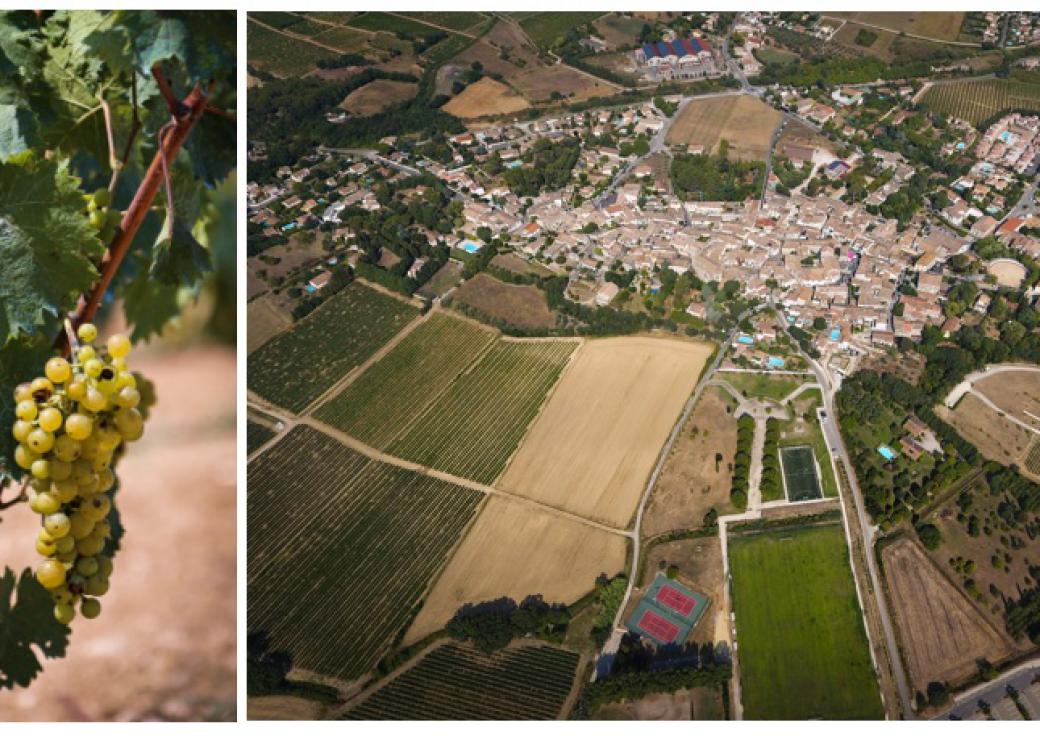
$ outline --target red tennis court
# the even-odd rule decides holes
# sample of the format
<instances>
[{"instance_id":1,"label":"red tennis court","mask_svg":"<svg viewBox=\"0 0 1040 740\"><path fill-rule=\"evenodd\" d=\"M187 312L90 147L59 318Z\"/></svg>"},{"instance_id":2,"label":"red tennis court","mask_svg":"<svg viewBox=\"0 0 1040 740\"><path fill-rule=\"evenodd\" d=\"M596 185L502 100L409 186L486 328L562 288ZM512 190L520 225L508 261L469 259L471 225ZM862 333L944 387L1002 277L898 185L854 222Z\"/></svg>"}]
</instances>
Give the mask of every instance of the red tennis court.
<instances>
[{"instance_id":1,"label":"red tennis court","mask_svg":"<svg viewBox=\"0 0 1040 740\"><path fill-rule=\"evenodd\" d=\"M696 605L696 600L689 596L668 585L663 585L656 594L655 600L662 605L687 618L692 612Z\"/></svg>"},{"instance_id":2,"label":"red tennis court","mask_svg":"<svg viewBox=\"0 0 1040 740\"><path fill-rule=\"evenodd\" d=\"M639 620L638 627L662 643L669 643L675 639L679 631L680 627L670 621L651 611L646 611Z\"/></svg>"}]
</instances>

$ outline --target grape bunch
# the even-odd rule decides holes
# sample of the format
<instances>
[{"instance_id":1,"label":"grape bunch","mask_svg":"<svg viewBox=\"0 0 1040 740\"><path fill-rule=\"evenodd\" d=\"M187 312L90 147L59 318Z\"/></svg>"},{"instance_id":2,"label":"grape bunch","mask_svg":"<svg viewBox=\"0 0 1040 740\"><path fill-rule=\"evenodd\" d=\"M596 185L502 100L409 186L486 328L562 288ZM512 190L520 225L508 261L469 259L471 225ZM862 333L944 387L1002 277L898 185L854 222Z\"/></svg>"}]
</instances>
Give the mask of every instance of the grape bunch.
<instances>
[{"instance_id":1,"label":"grape bunch","mask_svg":"<svg viewBox=\"0 0 1040 740\"><path fill-rule=\"evenodd\" d=\"M89 195L84 196L86 201L89 222L99 233L100 239L104 242L110 242L115 235L116 230L121 221L122 215L118 210L109 209L112 194L106 189L102 188Z\"/></svg>"},{"instance_id":2,"label":"grape bunch","mask_svg":"<svg viewBox=\"0 0 1040 740\"><path fill-rule=\"evenodd\" d=\"M94 346L98 330L91 324L80 325L69 361L57 355L46 362L43 375L14 389L16 420L11 431L16 441L15 462L30 473L29 507L42 516L42 528L36 538L36 550L47 559L36 571L37 580L52 593L55 602L54 617L64 625L72 621L78 604L83 617L94 619L101 612L98 598L108 591L113 561L102 553L111 531L108 516L112 504L109 492L115 484L113 465L127 443L140 439L143 433L143 418L138 408L141 399L135 375L126 368L130 342L124 335L113 335L104 346Z\"/></svg>"}]
</instances>

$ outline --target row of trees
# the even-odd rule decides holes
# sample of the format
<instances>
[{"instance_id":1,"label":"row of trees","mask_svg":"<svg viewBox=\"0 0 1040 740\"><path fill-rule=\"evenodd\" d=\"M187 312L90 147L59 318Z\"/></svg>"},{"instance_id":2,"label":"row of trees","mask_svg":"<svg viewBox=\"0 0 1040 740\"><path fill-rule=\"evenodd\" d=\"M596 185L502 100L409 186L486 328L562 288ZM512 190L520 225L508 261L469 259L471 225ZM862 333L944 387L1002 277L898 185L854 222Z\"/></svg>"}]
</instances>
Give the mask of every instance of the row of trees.
<instances>
[{"instance_id":1,"label":"row of trees","mask_svg":"<svg viewBox=\"0 0 1040 740\"><path fill-rule=\"evenodd\" d=\"M731 481L730 499L734 506L741 511L745 510L747 506L747 501L752 448L755 424L753 417L747 414L743 414L739 418L737 424L737 441Z\"/></svg>"}]
</instances>

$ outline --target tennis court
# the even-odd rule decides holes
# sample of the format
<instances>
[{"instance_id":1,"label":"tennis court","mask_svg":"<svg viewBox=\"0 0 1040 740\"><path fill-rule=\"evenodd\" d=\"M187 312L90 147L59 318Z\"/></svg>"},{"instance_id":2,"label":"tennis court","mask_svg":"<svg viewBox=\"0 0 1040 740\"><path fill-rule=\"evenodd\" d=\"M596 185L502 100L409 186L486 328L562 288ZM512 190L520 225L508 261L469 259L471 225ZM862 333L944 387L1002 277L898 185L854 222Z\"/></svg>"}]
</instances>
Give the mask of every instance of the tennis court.
<instances>
[{"instance_id":1,"label":"tennis court","mask_svg":"<svg viewBox=\"0 0 1040 740\"><path fill-rule=\"evenodd\" d=\"M789 501L802 501L822 498L822 493L817 472L816 462L812 447L805 445L781 448L781 464L785 489Z\"/></svg>"},{"instance_id":2,"label":"tennis court","mask_svg":"<svg viewBox=\"0 0 1040 740\"><path fill-rule=\"evenodd\" d=\"M673 579L667 578L663 573L659 573L646 591L626 625L629 630L660 645L672 643L680 645L684 643L690 631L695 627L709 603L709 598L690 589Z\"/></svg>"}]
</instances>

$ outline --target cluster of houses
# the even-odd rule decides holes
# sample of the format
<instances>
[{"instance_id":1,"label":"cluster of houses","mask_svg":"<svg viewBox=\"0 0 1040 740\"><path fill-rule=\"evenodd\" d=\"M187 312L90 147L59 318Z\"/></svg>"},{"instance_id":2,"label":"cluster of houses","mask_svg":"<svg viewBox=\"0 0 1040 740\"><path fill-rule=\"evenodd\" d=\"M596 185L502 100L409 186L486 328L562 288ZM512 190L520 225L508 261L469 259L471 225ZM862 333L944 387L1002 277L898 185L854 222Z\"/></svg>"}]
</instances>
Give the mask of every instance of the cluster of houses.
<instances>
[{"instance_id":1,"label":"cluster of houses","mask_svg":"<svg viewBox=\"0 0 1040 740\"><path fill-rule=\"evenodd\" d=\"M1003 118L988 128L976 143L976 155L978 159L1021 175L1033 176L1040 167L1040 116L1014 113Z\"/></svg>"}]
</instances>

